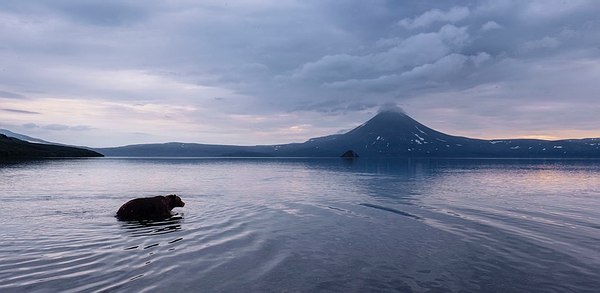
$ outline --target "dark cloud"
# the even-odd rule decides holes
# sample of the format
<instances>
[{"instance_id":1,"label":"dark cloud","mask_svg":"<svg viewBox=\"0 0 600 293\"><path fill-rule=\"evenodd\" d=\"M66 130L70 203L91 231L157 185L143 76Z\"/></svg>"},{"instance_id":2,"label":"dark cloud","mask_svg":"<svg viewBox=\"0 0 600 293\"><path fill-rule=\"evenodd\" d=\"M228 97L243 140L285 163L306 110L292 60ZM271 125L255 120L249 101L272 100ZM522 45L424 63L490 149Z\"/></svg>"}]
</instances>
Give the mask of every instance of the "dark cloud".
<instances>
[{"instance_id":1,"label":"dark cloud","mask_svg":"<svg viewBox=\"0 0 600 293\"><path fill-rule=\"evenodd\" d=\"M34 129L40 127L37 124L33 123L26 123L21 126L25 129Z\"/></svg>"},{"instance_id":2,"label":"dark cloud","mask_svg":"<svg viewBox=\"0 0 600 293\"><path fill-rule=\"evenodd\" d=\"M22 100L27 99L27 97L23 95L15 93L4 91L0 91L0 98L13 99L17 99Z\"/></svg>"},{"instance_id":3,"label":"dark cloud","mask_svg":"<svg viewBox=\"0 0 600 293\"><path fill-rule=\"evenodd\" d=\"M49 124L51 125L47 125L43 126L44 129L54 131L62 131L69 130L70 127L66 125L60 124Z\"/></svg>"},{"instance_id":4,"label":"dark cloud","mask_svg":"<svg viewBox=\"0 0 600 293\"><path fill-rule=\"evenodd\" d=\"M103 26L123 26L132 25L145 19L147 15L144 6L131 1L116 1L97 0L93 1L67 1L53 6L57 11L74 20L85 24Z\"/></svg>"},{"instance_id":5,"label":"dark cloud","mask_svg":"<svg viewBox=\"0 0 600 293\"><path fill-rule=\"evenodd\" d=\"M19 114L38 115L42 113L31 111L29 111L17 109L3 108L5 109L0 109L1 110L7 112L15 113Z\"/></svg>"},{"instance_id":6,"label":"dark cloud","mask_svg":"<svg viewBox=\"0 0 600 293\"><path fill-rule=\"evenodd\" d=\"M61 124L51 124L42 126L38 126L34 124L29 125L34 127L28 127L26 126L30 124L25 124L27 125L23 125L27 128L35 128L39 127L45 130L56 131L88 131L93 129L93 127L86 125L80 125L72 126Z\"/></svg>"},{"instance_id":7,"label":"dark cloud","mask_svg":"<svg viewBox=\"0 0 600 293\"><path fill-rule=\"evenodd\" d=\"M496 22L492 20L489 21L485 23L481 26L481 31L485 32L488 31L492 30L501 29L502 27L501 25Z\"/></svg>"},{"instance_id":8,"label":"dark cloud","mask_svg":"<svg viewBox=\"0 0 600 293\"><path fill-rule=\"evenodd\" d=\"M64 17L71 21L89 25L106 26L118 26L129 25L144 19L148 12L146 8L152 8L152 5L147 5L134 1L102 0L79 1L67 0L55 0L47 1L39 0L27 1L26 3L16 0L8 0L0 2L0 9L23 15L35 15L44 14L48 17Z\"/></svg>"},{"instance_id":9,"label":"dark cloud","mask_svg":"<svg viewBox=\"0 0 600 293\"><path fill-rule=\"evenodd\" d=\"M305 118L290 113L312 117L327 115L327 121L308 129L320 134L337 123L345 128L357 123L387 103L400 104L410 113L427 122L453 126L453 131L490 127L495 131L505 121L523 121L521 128L538 130L540 120L550 129L572 125L582 130L600 124L599 118L581 114L594 107L600 85L595 81L599 75L600 7L594 0L576 0L386 1L278 1L272 0L230 3L221 1L75 1L71 0L35 1L0 1L0 97L11 102L5 109L29 108L12 102L21 100L36 101L53 98L98 106L102 113L64 122L50 111L39 129L78 130L69 125L91 125L79 128L93 132L121 116L131 120L121 134L135 132L152 133L147 119L162 119L189 125L203 125L222 133L236 132L239 137L257 130L240 117L254 116L259 120L282 123L279 119L263 118L285 116L300 125L309 124ZM555 115L556 111L568 111L557 120L543 119L544 115ZM19 126L26 121L11 121Z\"/></svg>"},{"instance_id":10,"label":"dark cloud","mask_svg":"<svg viewBox=\"0 0 600 293\"><path fill-rule=\"evenodd\" d=\"M369 101L348 103L347 101L341 100L328 100L324 101L304 104L297 107L289 112L295 112L312 111L321 113L336 114L362 111L372 109L377 107L377 104Z\"/></svg>"},{"instance_id":11,"label":"dark cloud","mask_svg":"<svg viewBox=\"0 0 600 293\"><path fill-rule=\"evenodd\" d=\"M77 125L69 128L70 130L77 131L89 131L93 129L93 127L86 125Z\"/></svg>"},{"instance_id":12,"label":"dark cloud","mask_svg":"<svg viewBox=\"0 0 600 293\"><path fill-rule=\"evenodd\" d=\"M412 18L405 18L399 21L398 24L409 29L425 27L429 26L434 23L455 23L460 21L468 17L470 13L469 7L464 7L456 6L458 7L453 7L447 11L443 11L439 9L432 9L416 17Z\"/></svg>"}]
</instances>

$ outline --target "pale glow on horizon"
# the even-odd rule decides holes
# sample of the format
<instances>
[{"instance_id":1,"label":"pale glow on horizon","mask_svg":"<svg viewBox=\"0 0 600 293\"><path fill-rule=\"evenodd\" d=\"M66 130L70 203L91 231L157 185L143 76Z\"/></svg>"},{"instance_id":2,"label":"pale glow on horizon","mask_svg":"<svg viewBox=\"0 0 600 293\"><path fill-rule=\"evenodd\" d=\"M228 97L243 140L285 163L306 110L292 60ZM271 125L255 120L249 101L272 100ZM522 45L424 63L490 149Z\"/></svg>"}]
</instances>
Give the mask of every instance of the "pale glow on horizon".
<instances>
[{"instance_id":1,"label":"pale glow on horizon","mask_svg":"<svg viewBox=\"0 0 600 293\"><path fill-rule=\"evenodd\" d=\"M287 114L267 115L232 114L225 120L219 120L212 123L203 122L198 116L210 116L210 112L193 106L152 103L143 104L136 102L131 103L100 100L80 100L65 98L52 98L38 93L39 98L22 100L3 100L3 107L9 109L13 108L33 112L28 115L3 111L3 123L22 126L20 129L8 129L16 132L46 140L70 144L94 147L108 147L128 144L178 142L243 145L278 144L301 142L314 138L338 133L340 129L352 129L361 124L341 125L333 125L329 127L319 127L309 123L293 124L299 119L298 115ZM600 137L600 132L592 130L570 130L560 129L546 133L531 133L525 130L515 131L488 129L485 134L475 132L442 130L423 123L433 129L452 135L483 139L531 139L552 140L594 138ZM49 136L41 130L56 130L57 126L62 126L66 132L50 131L55 136ZM123 142L111 141L111 135ZM86 143L82 140L98 141L94 143ZM245 137L253 137L253 140L245 140ZM83 130L91 133L85 134Z\"/></svg>"},{"instance_id":2,"label":"pale glow on horizon","mask_svg":"<svg viewBox=\"0 0 600 293\"><path fill-rule=\"evenodd\" d=\"M509 131L497 131L490 134L482 135L472 134L474 135L467 135L461 134L461 136L466 136L470 138L476 138L489 140L508 139L534 139L554 141L555 140L581 139L592 138L600 138L600 132L591 130L590 131L576 130L557 130L552 132L552 134L528 134L521 131L517 131L513 132Z\"/></svg>"}]
</instances>

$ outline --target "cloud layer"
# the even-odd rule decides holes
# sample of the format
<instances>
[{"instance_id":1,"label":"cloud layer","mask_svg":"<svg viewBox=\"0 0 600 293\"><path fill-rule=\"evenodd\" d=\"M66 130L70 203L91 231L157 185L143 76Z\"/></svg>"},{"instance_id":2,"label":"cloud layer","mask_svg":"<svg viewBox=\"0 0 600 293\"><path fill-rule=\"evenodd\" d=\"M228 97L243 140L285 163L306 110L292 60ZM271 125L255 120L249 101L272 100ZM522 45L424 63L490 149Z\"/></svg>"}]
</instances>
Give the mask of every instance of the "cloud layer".
<instances>
[{"instance_id":1,"label":"cloud layer","mask_svg":"<svg viewBox=\"0 0 600 293\"><path fill-rule=\"evenodd\" d=\"M597 96L600 91L600 51L597 45L600 41L600 7L594 0L403 1L283 1L265 0L228 2L218 1L127 1L108 0L80 1L69 0L34 1L7 0L0 3L0 127L50 140L81 145L102 146L175 140L208 143L259 144L299 141L352 128L375 114L382 105L399 104L417 120L445 132L487 138L510 137L600 137Z\"/></svg>"}]
</instances>

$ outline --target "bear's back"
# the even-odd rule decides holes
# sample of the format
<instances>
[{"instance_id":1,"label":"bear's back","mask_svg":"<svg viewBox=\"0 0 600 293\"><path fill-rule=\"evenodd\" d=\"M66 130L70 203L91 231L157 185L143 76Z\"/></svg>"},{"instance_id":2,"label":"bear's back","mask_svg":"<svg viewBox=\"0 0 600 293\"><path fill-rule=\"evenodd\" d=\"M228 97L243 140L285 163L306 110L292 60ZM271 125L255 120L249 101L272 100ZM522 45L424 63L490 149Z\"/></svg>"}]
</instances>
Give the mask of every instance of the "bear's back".
<instances>
[{"instance_id":1,"label":"bear's back","mask_svg":"<svg viewBox=\"0 0 600 293\"><path fill-rule=\"evenodd\" d=\"M117 213L117 217L122 220L142 220L146 219L150 220L161 219L165 219L171 216L170 208L167 203L164 196L158 196L150 198L137 198L129 201L119 208Z\"/></svg>"}]
</instances>

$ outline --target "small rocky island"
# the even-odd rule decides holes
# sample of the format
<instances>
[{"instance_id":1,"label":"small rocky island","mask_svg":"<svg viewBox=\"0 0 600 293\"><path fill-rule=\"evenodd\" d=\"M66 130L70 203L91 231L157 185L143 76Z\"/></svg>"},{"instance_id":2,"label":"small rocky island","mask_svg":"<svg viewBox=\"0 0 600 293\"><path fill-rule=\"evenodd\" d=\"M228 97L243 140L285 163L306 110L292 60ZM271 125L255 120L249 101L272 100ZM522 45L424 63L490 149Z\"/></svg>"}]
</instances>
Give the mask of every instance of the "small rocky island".
<instances>
[{"instance_id":1,"label":"small rocky island","mask_svg":"<svg viewBox=\"0 0 600 293\"><path fill-rule=\"evenodd\" d=\"M67 146L46 144L32 143L15 138L0 134L0 160L12 160L46 158L91 157L103 157L103 155L97 152L81 148Z\"/></svg>"},{"instance_id":2,"label":"small rocky island","mask_svg":"<svg viewBox=\"0 0 600 293\"><path fill-rule=\"evenodd\" d=\"M357 153L352 150L349 150L345 152L340 156L343 158L350 158L350 159L354 158L358 158L360 156Z\"/></svg>"}]
</instances>

